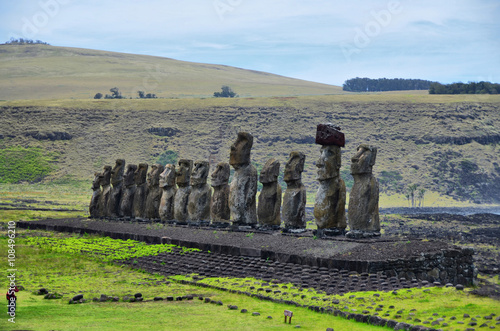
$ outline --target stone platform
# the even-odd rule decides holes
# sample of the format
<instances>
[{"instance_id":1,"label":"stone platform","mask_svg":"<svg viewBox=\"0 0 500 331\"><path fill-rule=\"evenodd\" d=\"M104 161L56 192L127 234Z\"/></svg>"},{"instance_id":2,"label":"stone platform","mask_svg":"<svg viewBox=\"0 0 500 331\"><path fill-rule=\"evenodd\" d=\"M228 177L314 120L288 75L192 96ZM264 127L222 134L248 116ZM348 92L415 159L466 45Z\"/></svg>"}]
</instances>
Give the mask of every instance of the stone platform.
<instances>
[{"instance_id":1,"label":"stone platform","mask_svg":"<svg viewBox=\"0 0 500 331\"><path fill-rule=\"evenodd\" d=\"M346 238L342 236L325 239L316 239L310 230L299 234L285 234L280 231L261 231L257 230L233 231L203 227L168 225L153 223L137 223L96 220L80 218L81 219L51 219L27 222L21 221L16 224L20 228L37 229L76 233L98 234L117 239L131 239L154 244L168 243L191 248L196 248L222 258L238 257L311 267L326 270L343 270L369 274L380 274L397 279L401 279L469 285L473 283L475 278L475 268L473 264L473 249L457 247L442 241L426 241L394 237L383 237L360 240Z\"/></svg>"}]
</instances>

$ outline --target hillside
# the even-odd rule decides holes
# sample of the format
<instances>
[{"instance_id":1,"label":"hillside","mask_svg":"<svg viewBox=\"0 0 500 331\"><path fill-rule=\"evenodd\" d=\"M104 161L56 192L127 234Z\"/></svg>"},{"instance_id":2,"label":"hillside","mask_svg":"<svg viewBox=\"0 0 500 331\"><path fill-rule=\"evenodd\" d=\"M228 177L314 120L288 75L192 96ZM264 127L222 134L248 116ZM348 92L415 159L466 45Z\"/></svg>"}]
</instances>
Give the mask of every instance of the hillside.
<instances>
[{"instance_id":1,"label":"hillside","mask_svg":"<svg viewBox=\"0 0 500 331\"><path fill-rule=\"evenodd\" d=\"M0 100L37 99L81 99L92 98L98 92L105 94L113 87L118 87L124 96L136 98L138 90L154 93L161 98L212 97L215 91L220 91L221 85L228 85L242 97L338 94L343 92L341 87L317 83L256 71L220 65L187 62L160 57L45 45L4 45L0 46Z\"/></svg>"},{"instance_id":2,"label":"hillside","mask_svg":"<svg viewBox=\"0 0 500 331\"><path fill-rule=\"evenodd\" d=\"M94 172L122 157L129 163L149 162L185 158L210 160L212 166L220 161L228 161L229 147L239 130L251 132L255 136L252 157L257 168L261 168L268 158L275 157L281 162L281 173L290 152L294 149L306 153L306 166L303 176L308 192L314 193L317 189L315 162L319 155L319 146L314 144L316 124L324 122L338 122L346 136L346 146L343 150L342 171L349 187L350 158L360 143L371 143L379 148L376 164L374 168L383 192L392 194L404 192L409 184L417 184L422 188L464 201L500 203L500 154L497 149L500 139L500 96L479 95L475 96L460 95L452 96L392 94L220 99L98 100L31 101L0 102L0 149L13 146L38 147L55 157L54 170L48 178L61 178L69 175L75 178L90 180Z\"/></svg>"}]
</instances>

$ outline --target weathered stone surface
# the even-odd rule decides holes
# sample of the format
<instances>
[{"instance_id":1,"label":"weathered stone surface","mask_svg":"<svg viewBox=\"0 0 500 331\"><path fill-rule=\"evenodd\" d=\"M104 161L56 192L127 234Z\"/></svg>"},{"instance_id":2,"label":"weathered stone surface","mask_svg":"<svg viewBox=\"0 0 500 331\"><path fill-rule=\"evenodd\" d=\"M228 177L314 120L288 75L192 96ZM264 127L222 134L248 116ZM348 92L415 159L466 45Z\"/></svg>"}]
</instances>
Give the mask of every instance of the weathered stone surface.
<instances>
[{"instance_id":1,"label":"weathered stone surface","mask_svg":"<svg viewBox=\"0 0 500 331\"><path fill-rule=\"evenodd\" d=\"M110 180L111 176L111 166L104 166L104 169L101 175L100 180L100 185L102 189L101 194L99 198L99 215L102 217L108 217L109 215L108 205L111 192Z\"/></svg>"},{"instance_id":2,"label":"weathered stone surface","mask_svg":"<svg viewBox=\"0 0 500 331\"><path fill-rule=\"evenodd\" d=\"M333 145L341 147L345 147L345 138L344 133L342 133L340 127L330 123L326 123L324 124L320 124L317 126L316 141L315 139L316 144L327 146Z\"/></svg>"},{"instance_id":3,"label":"weathered stone surface","mask_svg":"<svg viewBox=\"0 0 500 331\"><path fill-rule=\"evenodd\" d=\"M192 172L193 164L193 160L181 159L178 163L179 167L176 171L176 183L178 188L175 194L174 201L174 219L180 222L186 222L188 218L188 204L189 194L191 193L190 178Z\"/></svg>"},{"instance_id":4,"label":"weathered stone surface","mask_svg":"<svg viewBox=\"0 0 500 331\"><path fill-rule=\"evenodd\" d=\"M145 218L152 220L157 220L160 218L159 213L159 209L162 192L163 192L159 185L160 174L163 172L164 168L161 164L153 164L147 176L147 181L148 191L146 200L145 213Z\"/></svg>"},{"instance_id":5,"label":"weathered stone surface","mask_svg":"<svg viewBox=\"0 0 500 331\"><path fill-rule=\"evenodd\" d=\"M115 165L111 171L111 183L112 187L108 204L108 212L109 216L115 218L119 216L120 210L120 204L123 192L123 177L125 166L125 160L121 159L116 159Z\"/></svg>"},{"instance_id":6,"label":"weathered stone surface","mask_svg":"<svg viewBox=\"0 0 500 331\"><path fill-rule=\"evenodd\" d=\"M190 181L191 185L191 192L188 199L188 219L192 221L210 221L210 214L211 188L207 183L207 179L209 171L209 162L205 161L196 161L192 172Z\"/></svg>"},{"instance_id":7,"label":"weathered stone surface","mask_svg":"<svg viewBox=\"0 0 500 331\"><path fill-rule=\"evenodd\" d=\"M339 146L331 145L331 146L321 146L321 155L316 164L317 168L317 178L320 184L316 197L314 209L314 215L318 229L333 229L342 232L346 227L345 207L346 195L345 183L340 176L339 171L341 164L341 151Z\"/></svg>"},{"instance_id":8,"label":"weathered stone surface","mask_svg":"<svg viewBox=\"0 0 500 331\"><path fill-rule=\"evenodd\" d=\"M133 212L133 204L136 187L134 180L134 176L137 169L137 165L128 164L124 173L123 180L123 191L122 198L120 204L120 211L119 215L122 217L132 217Z\"/></svg>"},{"instance_id":9,"label":"weathered stone surface","mask_svg":"<svg viewBox=\"0 0 500 331\"><path fill-rule=\"evenodd\" d=\"M167 164L164 170L160 175L159 185L162 190L162 194L159 209L159 214L161 221L169 221L174 219L174 200L175 194L177 190L175 185L175 181L176 175L175 165Z\"/></svg>"},{"instance_id":10,"label":"weathered stone surface","mask_svg":"<svg viewBox=\"0 0 500 331\"><path fill-rule=\"evenodd\" d=\"M262 225L272 225L279 226L281 223L280 211L282 190L278 182L280 163L276 159L271 159L266 162L261 171L259 180L264 185L258 199L258 222Z\"/></svg>"},{"instance_id":11,"label":"weathered stone surface","mask_svg":"<svg viewBox=\"0 0 500 331\"><path fill-rule=\"evenodd\" d=\"M378 235L380 231L379 212L378 208L379 196L379 187L377 179L372 175L372 168L375 163L377 152L377 148L372 146L362 144L358 148L356 155L352 157L351 172L354 179L354 184L350 194L348 213L348 219L350 231L346 236L353 237L359 237L361 232L364 237L370 234Z\"/></svg>"},{"instance_id":12,"label":"weathered stone surface","mask_svg":"<svg viewBox=\"0 0 500 331\"><path fill-rule=\"evenodd\" d=\"M214 189L214 191L211 200L211 218L213 222L230 222L229 195L229 186L228 182L230 175L230 167L228 163L221 162L217 166L213 173L211 175L211 185Z\"/></svg>"},{"instance_id":13,"label":"weathered stone surface","mask_svg":"<svg viewBox=\"0 0 500 331\"><path fill-rule=\"evenodd\" d=\"M302 183L301 179L305 161L305 154L294 151L290 153L290 157L285 166L284 179L287 185L283 198L282 215L285 226L285 228L305 228L306 226L305 210L306 202L306 191L305 187Z\"/></svg>"},{"instance_id":14,"label":"weathered stone surface","mask_svg":"<svg viewBox=\"0 0 500 331\"><path fill-rule=\"evenodd\" d=\"M239 132L237 139L231 147L230 156L230 164L235 170L234 176L230 185L230 196L229 200L231 219L236 224L252 225L257 223L256 203L257 183L257 172L254 166L250 162L250 154L253 143L253 136L245 132Z\"/></svg>"},{"instance_id":15,"label":"weathered stone surface","mask_svg":"<svg viewBox=\"0 0 500 331\"><path fill-rule=\"evenodd\" d=\"M134 174L134 181L136 186L136 190L134 195L133 206L133 217L141 219L145 217L145 203L147 195L147 188L146 179L148 167L148 164L144 163L140 163L137 169Z\"/></svg>"},{"instance_id":16,"label":"weathered stone surface","mask_svg":"<svg viewBox=\"0 0 500 331\"><path fill-rule=\"evenodd\" d=\"M96 218L101 216L99 212L99 202L101 194L100 182L101 180L101 174L96 172L95 174L94 172L94 179L92 185L92 189L93 191L89 207L89 214L91 218Z\"/></svg>"}]
</instances>

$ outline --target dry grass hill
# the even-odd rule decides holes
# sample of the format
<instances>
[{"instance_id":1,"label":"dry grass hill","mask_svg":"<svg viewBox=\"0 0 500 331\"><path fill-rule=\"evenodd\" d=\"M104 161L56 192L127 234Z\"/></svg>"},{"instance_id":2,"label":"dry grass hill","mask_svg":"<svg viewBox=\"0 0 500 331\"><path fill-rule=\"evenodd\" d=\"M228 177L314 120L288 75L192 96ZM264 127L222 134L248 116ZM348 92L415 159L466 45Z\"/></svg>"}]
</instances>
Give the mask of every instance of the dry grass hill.
<instances>
[{"instance_id":1,"label":"dry grass hill","mask_svg":"<svg viewBox=\"0 0 500 331\"><path fill-rule=\"evenodd\" d=\"M0 100L35 99L78 99L91 98L98 92L105 94L113 87L118 87L125 97L137 97L138 90L154 93L163 98L212 97L215 91L220 91L221 85L228 85L242 97L305 95L336 94L343 93L341 87L300 80L253 70L247 70L228 66L188 62L152 56L129 54L37 44L31 45L5 45L0 45Z\"/></svg>"}]
</instances>

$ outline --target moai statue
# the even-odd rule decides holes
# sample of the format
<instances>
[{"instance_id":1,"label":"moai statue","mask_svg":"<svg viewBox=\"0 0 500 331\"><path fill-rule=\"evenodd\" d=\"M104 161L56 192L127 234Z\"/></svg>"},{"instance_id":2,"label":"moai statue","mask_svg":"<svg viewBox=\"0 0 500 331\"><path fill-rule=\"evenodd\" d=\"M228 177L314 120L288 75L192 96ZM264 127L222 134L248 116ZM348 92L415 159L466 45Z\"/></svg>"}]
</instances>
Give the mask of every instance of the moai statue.
<instances>
[{"instance_id":1,"label":"moai statue","mask_svg":"<svg viewBox=\"0 0 500 331\"><path fill-rule=\"evenodd\" d=\"M132 214L133 217L139 220L145 219L145 206L147 195L147 186L146 179L148 168L148 164L144 163L140 163L137 169L134 174L134 181L136 186L136 190L134 196Z\"/></svg>"},{"instance_id":2,"label":"moai statue","mask_svg":"<svg viewBox=\"0 0 500 331\"><path fill-rule=\"evenodd\" d=\"M190 178L192 172L193 164L193 160L182 159L178 161L179 168L176 171L176 183L178 188L175 194L174 201L174 218L178 223L185 224L187 223L188 215L188 201L190 193L191 193Z\"/></svg>"},{"instance_id":3,"label":"moai statue","mask_svg":"<svg viewBox=\"0 0 500 331\"><path fill-rule=\"evenodd\" d=\"M163 172L164 168L161 164L153 164L147 176L147 181L148 191L146 199L145 216L147 219L156 221L160 220L159 211L160 202L162 193L162 190L159 185L160 174Z\"/></svg>"},{"instance_id":4,"label":"moai statue","mask_svg":"<svg viewBox=\"0 0 500 331\"><path fill-rule=\"evenodd\" d=\"M125 160L121 159L117 159L115 165L111 171L111 182L112 188L108 204L108 213L110 217L115 218L119 217L120 209L120 204L122 196L123 190L123 177L125 165Z\"/></svg>"},{"instance_id":5,"label":"moai statue","mask_svg":"<svg viewBox=\"0 0 500 331\"><path fill-rule=\"evenodd\" d=\"M212 223L215 226L219 226L228 225L230 221L229 196L229 187L228 183L230 175L230 167L228 163L221 162L217 166L215 170L211 175L211 185L214 189L214 191L211 200L211 207L210 207Z\"/></svg>"},{"instance_id":6,"label":"moai statue","mask_svg":"<svg viewBox=\"0 0 500 331\"><path fill-rule=\"evenodd\" d=\"M133 214L133 207L134 197L136 189L136 185L134 181L135 172L137 171L137 165L128 164L124 173L123 180L123 192L121 201L120 206L120 211L119 216L122 217L131 218Z\"/></svg>"},{"instance_id":7,"label":"moai statue","mask_svg":"<svg viewBox=\"0 0 500 331\"><path fill-rule=\"evenodd\" d=\"M261 171L259 181L264 185L258 198L258 221L260 225L273 227L274 226L279 227L281 223L280 211L281 205L281 199L282 189L278 182L280 163L276 159L271 159L266 162Z\"/></svg>"},{"instance_id":8,"label":"moai statue","mask_svg":"<svg viewBox=\"0 0 500 331\"><path fill-rule=\"evenodd\" d=\"M175 180L176 176L175 165L167 164L164 170L160 175L159 185L163 192L162 193L159 209L159 215L162 222L172 221L174 218L174 198L176 191Z\"/></svg>"},{"instance_id":9,"label":"moai statue","mask_svg":"<svg viewBox=\"0 0 500 331\"><path fill-rule=\"evenodd\" d=\"M283 199L282 214L286 229L305 229L306 227L305 209L306 205L306 191L305 187L302 183L301 179L305 161L305 156L302 152L291 151L289 159L285 166L284 179L287 185Z\"/></svg>"},{"instance_id":10,"label":"moai statue","mask_svg":"<svg viewBox=\"0 0 500 331\"><path fill-rule=\"evenodd\" d=\"M317 168L317 178L320 185L317 192L314 210L314 215L318 229L319 236L326 235L337 235L344 234L346 226L345 208L346 196L346 189L345 184L340 176L341 158L341 149L345 144L345 138L339 127L329 124L319 124L317 130L316 143L322 145L321 150L321 154L316 164Z\"/></svg>"},{"instance_id":11,"label":"moai statue","mask_svg":"<svg viewBox=\"0 0 500 331\"><path fill-rule=\"evenodd\" d=\"M244 225L251 226L257 224L256 204L257 182L257 172L254 166L250 162L250 155L253 142L253 136L245 132L239 132L237 139L231 147L230 154L230 164L235 170L230 186L230 195L229 200L231 219L235 225Z\"/></svg>"},{"instance_id":12,"label":"moai statue","mask_svg":"<svg viewBox=\"0 0 500 331\"><path fill-rule=\"evenodd\" d=\"M366 144L363 144L358 147L357 152L351 159L351 173L354 179L354 183L350 195L348 213L348 221L350 230L346 235L347 237L356 238L380 236L379 207L378 209L379 197L379 188L377 179L372 175L372 168L375 163L377 152L377 148Z\"/></svg>"},{"instance_id":13,"label":"moai statue","mask_svg":"<svg viewBox=\"0 0 500 331\"><path fill-rule=\"evenodd\" d=\"M101 174L96 172L95 174L94 172L94 179L92 185L92 189L93 191L90 204L89 207L89 212L90 218L97 218L101 216L99 212L99 202L101 194L100 182L101 180Z\"/></svg>"},{"instance_id":14,"label":"moai statue","mask_svg":"<svg viewBox=\"0 0 500 331\"><path fill-rule=\"evenodd\" d=\"M111 192L110 180L111 176L111 170L112 170L111 166L104 166L104 169L101 175L100 180L100 185L102 189L98 204L99 206L99 213L100 217L109 217L109 203Z\"/></svg>"},{"instance_id":15,"label":"moai statue","mask_svg":"<svg viewBox=\"0 0 500 331\"><path fill-rule=\"evenodd\" d=\"M205 161L196 161L194 164L194 168L192 172L190 181L191 187L191 191L188 200L188 219L192 222L210 223L210 204L212 191L210 186L207 183L207 179L209 172L209 162Z\"/></svg>"}]
</instances>

